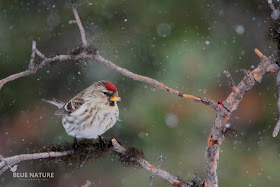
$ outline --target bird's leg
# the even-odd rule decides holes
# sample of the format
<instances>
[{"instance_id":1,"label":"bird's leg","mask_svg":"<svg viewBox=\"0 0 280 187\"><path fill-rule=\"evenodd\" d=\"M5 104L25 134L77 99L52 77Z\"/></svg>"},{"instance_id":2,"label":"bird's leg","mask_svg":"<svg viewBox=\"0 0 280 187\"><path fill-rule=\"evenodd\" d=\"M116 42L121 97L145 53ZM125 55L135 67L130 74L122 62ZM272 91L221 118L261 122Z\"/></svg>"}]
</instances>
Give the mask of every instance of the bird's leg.
<instances>
[{"instance_id":1,"label":"bird's leg","mask_svg":"<svg viewBox=\"0 0 280 187\"><path fill-rule=\"evenodd\" d=\"M101 136L98 136L99 140L99 146L100 150L104 151L105 145L105 143Z\"/></svg>"},{"instance_id":2,"label":"bird's leg","mask_svg":"<svg viewBox=\"0 0 280 187\"><path fill-rule=\"evenodd\" d=\"M72 146L75 151L80 144L78 142L77 138L75 136L73 142Z\"/></svg>"}]
</instances>

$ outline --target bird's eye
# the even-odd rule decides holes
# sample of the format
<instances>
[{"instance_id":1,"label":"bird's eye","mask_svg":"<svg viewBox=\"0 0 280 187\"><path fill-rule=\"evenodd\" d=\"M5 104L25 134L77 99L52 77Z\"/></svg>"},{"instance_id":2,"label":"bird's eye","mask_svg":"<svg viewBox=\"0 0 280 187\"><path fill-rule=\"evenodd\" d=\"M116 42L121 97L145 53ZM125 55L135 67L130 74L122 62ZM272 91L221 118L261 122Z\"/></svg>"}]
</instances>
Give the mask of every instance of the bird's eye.
<instances>
[{"instance_id":1,"label":"bird's eye","mask_svg":"<svg viewBox=\"0 0 280 187\"><path fill-rule=\"evenodd\" d=\"M111 94L108 92L102 92L105 96L109 96Z\"/></svg>"}]
</instances>

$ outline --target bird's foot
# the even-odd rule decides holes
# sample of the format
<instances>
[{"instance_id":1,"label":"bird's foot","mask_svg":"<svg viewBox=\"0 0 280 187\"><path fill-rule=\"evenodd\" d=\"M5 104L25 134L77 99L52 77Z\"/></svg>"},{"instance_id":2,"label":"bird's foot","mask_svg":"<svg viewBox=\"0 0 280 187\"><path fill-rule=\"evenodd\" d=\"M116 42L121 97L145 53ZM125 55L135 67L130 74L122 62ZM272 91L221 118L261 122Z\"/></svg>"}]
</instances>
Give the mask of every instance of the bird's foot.
<instances>
[{"instance_id":1,"label":"bird's foot","mask_svg":"<svg viewBox=\"0 0 280 187\"><path fill-rule=\"evenodd\" d=\"M105 147L105 143L101 136L97 136L99 137L99 147L101 151L104 151Z\"/></svg>"},{"instance_id":2,"label":"bird's foot","mask_svg":"<svg viewBox=\"0 0 280 187\"><path fill-rule=\"evenodd\" d=\"M78 142L77 138L75 136L73 142L72 146L75 151L79 145L80 146L80 144Z\"/></svg>"}]
</instances>

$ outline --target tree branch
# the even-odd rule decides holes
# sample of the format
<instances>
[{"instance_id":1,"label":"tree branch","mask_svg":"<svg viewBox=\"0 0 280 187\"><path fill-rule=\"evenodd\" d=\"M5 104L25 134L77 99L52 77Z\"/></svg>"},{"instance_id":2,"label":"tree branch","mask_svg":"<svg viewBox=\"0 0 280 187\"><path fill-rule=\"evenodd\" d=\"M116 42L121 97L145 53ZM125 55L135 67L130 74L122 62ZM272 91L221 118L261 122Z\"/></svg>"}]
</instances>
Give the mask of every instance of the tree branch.
<instances>
[{"instance_id":1,"label":"tree branch","mask_svg":"<svg viewBox=\"0 0 280 187\"><path fill-rule=\"evenodd\" d=\"M77 11L74 2L72 5L72 9L75 19L75 23L77 24L80 31L82 42L84 47L87 47L87 41L85 35L85 31L83 27Z\"/></svg>"},{"instance_id":2,"label":"tree branch","mask_svg":"<svg viewBox=\"0 0 280 187\"><path fill-rule=\"evenodd\" d=\"M44 59L37 65L35 64L34 63L33 53L32 53L30 62L29 67L28 69L22 72L11 75L1 80L0 81L0 91L4 84L5 84L9 82L25 76L30 76L28 75L34 74L40 69L44 67L44 66L53 62L60 62L68 60L90 59L93 59L93 55L90 55L83 53L75 55L59 55L52 57L48 58L43 55L38 49L35 49L35 53L40 57ZM33 41L33 44L36 42L34 41Z\"/></svg>"},{"instance_id":3,"label":"tree branch","mask_svg":"<svg viewBox=\"0 0 280 187\"><path fill-rule=\"evenodd\" d=\"M110 61L102 57L97 50L92 52L88 53L85 48L79 53L74 55L73 54L67 55L59 55L49 58L45 57L45 55L40 52L36 47L36 43L37 42L33 41L32 46L32 53L29 66L29 69L19 73L11 75L1 80L0 81L0 89L8 82L15 80L21 77L27 76L35 73L44 66L53 62L61 62L67 60L73 60L86 59L95 60L120 73L134 80L135 80L147 83L165 91L169 92L170 94L188 99L199 102L204 104L209 105L215 109L216 109L217 103L214 101L206 98L202 98L187 94L185 94L177 90L170 88L166 86L162 83L154 79L131 72L124 68L122 68ZM85 32L74 4L73 3L72 8L76 20L74 21L78 26L81 34L81 38L83 43L83 46L87 48L87 43L85 35ZM37 66L34 64L35 54L36 54L43 59Z\"/></svg>"},{"instance_id":4,"label":"tree branch","mask_svg":"<svg viewBox=\"0 0 280 187\"><path fill-rule=\"evenodd\" d=\"M149 187L152 187L153 186L153 182L155 175L156 174L152 174L150 177L149 183Z\"/></svg>"},{"instance_id":5,"label":"tree branch","mask_svg":"<svg viewBox=\"0 0 280 187\"><path fill-rule=\"evenodd\" d=\"M35 68L34 59L35 61L36 49L36 43L34 40L32 43L32 50L31 57L29 65L29 70L31 70Z\"/></svg>"},{"instance_id":6,"label":"tree branch","mask_svg":"<svg viewBox=\"0 0 280 187\"><path fill-rule=\"evenodd\" d=\"M228 71L225 70L224 73L228 79L229 80L229 84L232 90L235 91L236 91L235 84L233 79L231 75Z\"/></svg>"},{"instance_id":7,"label":"tree branch","mask_svg":"<svg viewBox=\"0 0 280 187\"><path fill-rule=\"evenodd\" d=\"M272 4L272 0L267 0L268 3L272 11L275 12L277 11L273 3Z\"/></svg>"},{"instance_id":8,"label":"tree branch","mask_svg":"<svg viewBox=\"0 0 280 187\"><path fill-rule=\"evenodd\" d=\"M277 98L278 114L278 121L275 127L272 135L274 136L272 137L276 137L278 135L280 128L280 72L278 72L276 80L276 84L278 91Z\"/></svg>"},{"instance_id":9,"label":"tree branch","mask_svg":"<svg viewBox=\"0 0 280 187\"><path fill-rule=\"evenodd\" d=\"M95 60L122 74L126 76L135 80L147 83L152 85L156 87L157 88L161 89L170 93L173 95L189 99L203 103L209 105L215 105L215 102L206 98L202 98L191 95L185 94L177 90L175 90L166 86L162 83L154 79L148 77L133 73L125 69L118 66L112 62L104 58L97 53L96 55L82 53L75 55L58 55L50 58L46 58L40 51L36 49L36 54L40 54L40 57L44 59L37 66L33 64L33 60L31 60L32 64L29 65L29 69L22 72L11 75L1 80L0 81L0 88L1 90L2 86L8 82L15 80L19 78L33 74L34 74L40 69L44 66L53 62L60 62L68 60L73 60L86 59Z\"/></svg>"},{"instance_id":10,"label":"tree branch","mask_svg":"<svg viewBox=\"0 0 280 187\"><path fill-rule=\"evenodd\" d=\"M232 112L237 109L238 105L243 98L244 94L248 91L254 86L256 82L261 82L263 76L264 76L268 73L274 73L279 71L279 66L275 63L279 61L279 56L278 51L274 52L269 58L265 57L260 51L256 49L255 51L257 55L261 58L261 62L259 63L258 67L253 70L245 75L243 79L229 95L227 99L223 103L222 101L221 110L217 112L216 118L214 122L213 126L208 139L208 144L206 148L206 152L205 157L206 157L205 172L205 178L204 187L218 187L217 168L219 161L219 149L221 145L224 138L225 125L229 119Z\"/></svg>"},{"instance_id":11,"label":"tree branch","mask_svg":"<svg viewBox=\"0 0 280 187\"><path fill-rule=\"evenodd\" d=\"M174 186L187 187L190 185L186 184L185 184L176 177L175 177L167 172L163 170L157 168L152 165L147 161L142 158L135 158L135 161L139 163L142 167L149 171L150 171L155 175L159 176L166 180L171 184ZM112 139L112 141L113 147L115 151L121 154L125 154L126 150L125 148L118 143L116 139Z\"/></svg>"},{"instance_id":12,"label":"tree branch","mask_svg":"<svg viewBox=\"0 0 280 187\"><path fill-rule=\"evenodd\" d=\"M55 152L51 151L51 152L36 153L30 154L25 154L17 155L5 158L1 157L0 168L0 175L4 173L7 169L22 161L30 160L34 160L46 158L53 158L69 156L74 156L80 154L84 154L83 152L79 152L79 150L76 151L78 152L74 152L74 150L67 150L69 151ZM174 186L183 187L189 187L190 185L186 183L174 176L163 170L159 168L157 168L152 165L146 160L136 155L128 155L130 156L130 160L137 163L145 169L149 171L154 175L160 176ZM121 156L125 157L129 154L130 154L128 150L118 143L118 142L115 138L111 140L111 147L114 152L119 153ZM98 144L97 146L92 144L86 144L82 143L80 149L81 150L85 150L90 149L86 147L84 146L89 146L93 147L91 149L99 149L99 148ZM196 177L200 180L196 175L194 178L197 181ZM92 151L94 155L95 153L96 155L96 151ZM85 154L91 154L90 152L86 152ZM107 144L108 148L110 143ZM59 145L55 145L58 146L59 148Z\"/></svg>"},{"instance_id":13,"label":"tree branch","mask_svg":"<svg viewBox=\"0 0 280 187\"><path fill-rule=\"evenodd\" d=\"M272 4L272 0L267 0L268 3L272 11L272 18L276 20L277 19L278 19L280 15L278 11L275 7L273 3Z\"/></svg>"},{"instance_id":14,"label":"tree branch","mask_svg":"<svg viewBox=\"0 0 280 187\"><path fill-rule=\"evenodd\" d=\"M195 101L199 101L203 103L205 100L206 104L209 104L214 101L203 99L202 98L191 95L185 94L177 90L175 90L166 86L162 83L154 79L148 77L133 73L125 69L118 66L112 62L106 59L99 55L98 50L95 56L94 55L94 60L95 60L118 72L132 79L150 84L156 87L157 88L161 89L170 93L173 95L185 98L194 100Z\"/></svg>"},{"instance_id":15,"label":"tree branch","mask_svg":"<svg viewBox=\"0 0 280 187\"><path fill-rule=\"evenodd\" d=\"M80 187L88 187L92 186L92 184L88 179L85 184Z\"/></svg>"},{"instance_id":16,"label":"tree branch","mask_svg":"<svg viewBox=\"0 0 280 187\"><path fill-rule=\"evenodd\" d=\"M74 151L72 150L68 151L58 152L46 152L42 153L26 154L17 155L10 157L6 158L2 158L2 160L0 163L0 175L6 171L9 168L18 163L22 161L29 160L34 160L38 159L47 158L61 157L69 155L74 153Z\"/></svg>"}]
</instances>

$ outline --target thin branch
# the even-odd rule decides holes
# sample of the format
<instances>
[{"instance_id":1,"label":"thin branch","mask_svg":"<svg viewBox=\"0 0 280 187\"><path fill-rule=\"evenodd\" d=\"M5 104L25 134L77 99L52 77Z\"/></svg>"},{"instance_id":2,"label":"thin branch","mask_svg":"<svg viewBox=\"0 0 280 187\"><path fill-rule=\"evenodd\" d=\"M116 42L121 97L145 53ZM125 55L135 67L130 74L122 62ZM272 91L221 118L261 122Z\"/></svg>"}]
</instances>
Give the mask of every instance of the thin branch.
<instances>
[{"instance_id":1,"label":"thin branch","mask_svg":"<svg viewBox=\"0 0 280 187\"><path fill-rule=\"evenodd\" d=\"M29 70L31 70L35 68L34 59L35 61L36 49L36 41L33 41L32 44L32 50L31 57L29 65Z\"/></svg>"},{"instance_id":2,"label":"thin branch","mask_svg":"<svg viewBox=\"0 0 280 187\"><path fill-rule=\"evenodd\" d=\"M233 91L236 91L236 89L234 81L231 75L228 71L225 70L224 73L228 79L229 81L230 86Z\"/></svg>"},{"instance_id":3,"label":"thin branch","mask_svg":"<svg viewBox=\"0 0 280 187\"><path fill-rule=\"evenodd\" d=\"M158 168L157 168L152 165L147 161L142 158L134 158L136 159L135 161L139 163L142 167L149 171L150 171L155 175L159 176L166 180L171 184L174 186L187 187L190 185L186 184L185 184L182 182L176 177L175 177L167 172ZM126 150L125 148L118 143L116 139L112 139L112 141L113 147L115 151L121 154L125 154Z\"/></svg>"},{"instance_id":4,"label":"thin branch","mask_svg":"<svg viewBox=\"0 0 280 187\"><path fill-rule=\"evenodd\" d=\"M155 175L156 174L152 174L150 177L149 183L149 187L152 187L153 186L153 182Z\"/></svg>"},{"instance_id":5,"label":"thin branch","mask_svg":"<svg viewBox=\"0 0 280 187\"><path fill-rule=\"evenodd\" d=\"M256 82L261 82L263 76L268 73L275 72L279 72L279 66L275 63L279 61L278 51L274 52L269 58L265 57L262 53L257 50L257 55L261 58L261 62L259 63L258 67L253 70L245 75L242 81L236 86L236 90L231 92L226 100L222 104L221 110L217 112L216 118L213 125L211 132L208 139L208 144L206 148L206 152L205 156L206 161L205 168L205 178L204 187L217 187L218 185L217 169L219 161L219 150L223 140L224 139L225 125L229 119L232 112L237 109L238 105L243 98L244 94L248 91L254 86Z\"/></svg>"},{"instance_id":6,"label":"thin branch","mask_svg":"<svg viewBox=\"0 0 280 187\"><path fill-rule=\"evenodd\" d=\"M10 168L14 165L22 161L29 160L33 160L45 158L61 157L69 155L74 153L74 151L72 150L68 151L60 152L47 152L41 153L27 154L23 154L10 157L4 158L0 163L0 175L5 172L8 168Z\"/></svg>"},{"instance_id":7,"label":"thin branch","mask_svg":"<svg viewBox=\"0 0 280 187\"><path fill-rule=\"evenodd\" d=\"M266 59L268 58L260 52L256 47L254 51L257 55L258 55L261 60Z\"/></svg>"},{"instance_id":8,"label":"thin branch","mask_svg":"<svg viewBox=\"0 0 280 187\"><path fill-rule=\"evenodd\" d=\"M87 47L87 43L85 35L85 31L83 27L77 11L74 2L72 5L72 10L75 18L75 23L77 24L80 31L82 42L84 47ZM74 22L70 22L73 23L74 23Z\"/></svg>"},{"instance_id":9,"label":"thin branch","mask_svg":"<svg viewBox=\"0 0 280 187\"><path fill-rule=\"evenodd\" d=\"M90 187L92 184L88 179L85 184L80 187Z\"/></svg>"},{"instance_id":10,"label":"thin branch","mask_svg":"<svg viewBox=\"0 0 280 187\"><path fill-rule=\"evenodd\" d=\"M31 74L33 74L33 72L29 70L25 70L25 71L11 75L1 80L0 81L0 90L3 86L3 85L7 83L8 82L12 81L21 77L27 76Z\"/></svg>"},{"instance_id":11,"label":"thin branch","mask_svg":"<svg viewBox=\"0 0 280 187\"><path fill-rule=\"evenodd\" d=\"M47 58L41 53L36 49L36 54L41 54L40 57L44 59L37 65L33 64L33 63L32 57L30 61L32 63L30 66L29 64L29 69L22 72L11 75L1 80L0 81L0 91L5 84L9 82L17 79L23 77L28 76L35 73L44 66L53 62L60 62L68 60L72 60L87 59L93 59L93 55L89 55L82 53L83 54L73 55L59 55L49 58Z\"/></svg>"},{"instance_id":12,"label":"thin branch","mask_svg":"<svg viewBox=\"0 0 280 187\"><path fill-rule=\"evenodd\" d=\"M278 121L275 127L272 135L274 136L272 137L276 137L278 135L280 128L280 72L278 72L276 80L276 84L278 91L277 99L278 113L279 117L278 115Z\"/></svg>"},{"instance_id":13,"label":"thin branch","mask_svg":"<svg viewBox=\"0 0 280 187\"><path fill-rule=\"evenodd\" d=\"M28 76L29 75L35 73L34 68L35 70L35 66L34 62L37 49L36 48L36 43L34 40L32 43L32 51L29 65L27 70L26 70L22 72L11 75L1 80L0 81L0 91L2 87L2 86L8 82L12 81L20 77Z\"/></svg>"},{"instance_id":14,"label":"thin branch","mask_svg":"<svg viewBox=\"0 0 280 187\"><path fill-rule=\"evenodd\" d=\"M36 50L35 50L37 55L41 58L44 59L46 59L45 55L43 54L36 48Z\"/></svg>"},{"instance_id":15,"label":"thin branch","mask_svg":"<svg viewBox=\"0 0 280 187\"><path fill-rule=\"evenodd\" d=\"M279 19L280 15L279 11L277 10L272 2L272 0L267 0L268 3L272 11L271 17L275 20Z\"/></svg>"},{"instance_id":16,"label":"thin branch","mask_svg":"<svg viewBox=\"0 0 280 187\"><path fill-rule=\"evenodd\" d=\"M153 174L150 176L149 183L149 187L152 187L153 185L153 181L155 177L155 174ZM163 167L161 166L158 168L161 169Z\"/></svg>"},{"instance_id":17,"label":"thin branch","mask_svg":"<svg viewBox=\"0 0 280 187\"><path fill-rule=\"evenodd\" d=\"M163 83L151 78L137 74L131 72L125 69L118 66L112 62L104 58L97 53L94 57L94 60L106 65L108 67L132 79L150 84L156 87L157 88L164 90L172 94L173 95L185 98L194 100L195 101L201 101L203 100L199 97L197 97L192 95L184 94L181 92L177 90L175 90L164 85Z\"/></svg>"},{"instance_id":18,"label":"thin branch","mask_svg":"<svg viewBox=\"0 0 280 187\"><path fill-rule=\"evenodd\" d=\"M273 3L272 4L272 0L267 0L268 3L270 7L273 12L277 12L277 11Z\"/></svg>"}]
</instances>

